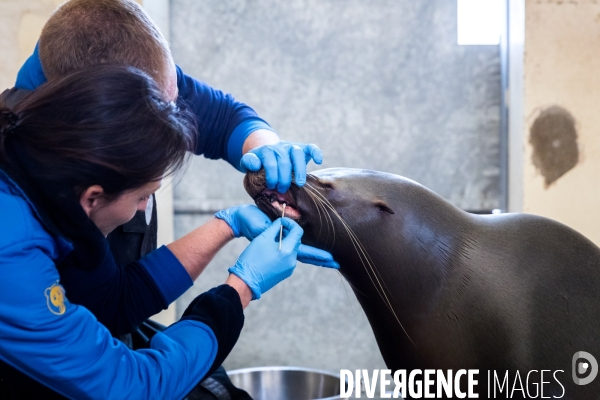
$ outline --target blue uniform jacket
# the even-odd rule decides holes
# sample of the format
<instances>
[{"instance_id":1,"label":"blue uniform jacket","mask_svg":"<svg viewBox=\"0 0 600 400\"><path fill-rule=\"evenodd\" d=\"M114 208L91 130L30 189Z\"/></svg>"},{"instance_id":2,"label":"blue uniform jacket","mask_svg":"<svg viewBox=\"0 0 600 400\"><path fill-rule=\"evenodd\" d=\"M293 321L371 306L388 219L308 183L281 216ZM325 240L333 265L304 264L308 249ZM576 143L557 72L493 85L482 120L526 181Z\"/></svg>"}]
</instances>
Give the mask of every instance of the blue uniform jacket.
<instances>
[{"instance_id":1,"label":"blue uniform jacket","mask_svg":"<svg viewBox=\"0 0 600 400\"><path fill-rule=\"evenodd\" d=\"M71 249L69 241L47 232L35 207L17 185L0 170L0 279L4 288L0 292L0 359L15 368L59 393L71 398L119 399L183 398L209 369L217 356L219 323L211 322L223 317L219 314L233 310L233 314L241 314L241 304L236 291L225 285L204 294L206 304L220 304L198 318L182 321L155 335L148 349L133 351L112 336L85 307L70 303L60 281L56 265Z\"/></svg>"}]
</instances>

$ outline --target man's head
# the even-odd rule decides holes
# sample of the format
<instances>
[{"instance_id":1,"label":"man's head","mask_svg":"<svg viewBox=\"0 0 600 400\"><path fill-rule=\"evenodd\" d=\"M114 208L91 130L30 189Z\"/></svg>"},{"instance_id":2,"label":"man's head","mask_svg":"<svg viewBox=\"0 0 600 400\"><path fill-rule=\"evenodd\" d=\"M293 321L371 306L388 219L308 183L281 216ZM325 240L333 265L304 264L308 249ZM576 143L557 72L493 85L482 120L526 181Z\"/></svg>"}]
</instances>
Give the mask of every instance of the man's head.
<instances>
[{"instance_id":1,"label":"man's head","mask_svg":"<svg viewBox=\"0 0 600 400\"><path fill-rule=\"evenodd\" d=\"M49 81L63 77L79 69L98 64L121 64L136 67L152 76L168 100L175 100L177 93L175 68L167 42L152 21L137 3L129 0L71 0L60 7L50 18L42 30L39 45L39 53L44 73Z\"/></svg>"}]
</instances>

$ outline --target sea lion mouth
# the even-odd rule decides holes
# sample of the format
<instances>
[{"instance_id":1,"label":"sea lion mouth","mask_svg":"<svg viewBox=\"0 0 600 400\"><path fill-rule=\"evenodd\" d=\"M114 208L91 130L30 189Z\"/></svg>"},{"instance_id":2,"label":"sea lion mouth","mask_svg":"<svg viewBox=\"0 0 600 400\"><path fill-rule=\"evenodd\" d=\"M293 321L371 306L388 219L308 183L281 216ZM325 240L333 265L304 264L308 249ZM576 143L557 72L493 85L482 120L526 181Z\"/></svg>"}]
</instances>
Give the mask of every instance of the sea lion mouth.
<instances>
[{"instance_id":1,"label":"sea lion mouth","mask_svg":"<svg viewBox=\"0 0 600 400\"><path fill-rule=\"evenodd\" d=\"M249 195L252 197L258 207L273 220L281 217L283 213L283 204L286 205L285 212L285 216L299 222L302 218L302 214L299 209L296 200L296 195L299 188L293 183L289 190L284 193L280 193L274 189L267 189L266 184L265 172L262 170L258 172L251 172L247 173L244 179L244 186Z\"/></svg>"},{"instance_id":2,"label":"sea lion mouth","mask_svg":"<svg viewBox=\"0 0 600 400\"><path fill-rule=\"evenodd\" d=\"M271 207L271 210L275 212L278 218L283 215L283 206L285 203L285 217L287 217L297 221L301 219L301 215L296 204L295 199L289 190L283 194L278 192L275 190L264 189L254 200L258 207L265 211L263 208L267 206Z\"/></svg>"}]
</instances>

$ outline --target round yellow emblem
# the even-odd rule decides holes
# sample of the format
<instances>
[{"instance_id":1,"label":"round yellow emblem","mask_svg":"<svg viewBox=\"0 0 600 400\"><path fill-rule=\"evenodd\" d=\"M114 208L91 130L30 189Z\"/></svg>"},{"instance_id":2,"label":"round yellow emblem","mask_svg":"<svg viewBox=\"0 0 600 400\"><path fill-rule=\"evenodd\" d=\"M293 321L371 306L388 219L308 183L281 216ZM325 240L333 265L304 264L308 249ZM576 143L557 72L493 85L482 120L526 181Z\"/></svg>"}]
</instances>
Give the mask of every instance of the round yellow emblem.
<instances>
[{"instance_id":1,"label":"round yellow emblem","mask_svg":"<svg viewBox=\"0 0 600 400\"><path fill-rule=\"evenodd\" d=\"M65 295L64 288L57 282L49 287L45 289L45 295L47 299L47 304L48 308L53 314L60 315L64 314L66 310L65 299Z\"/></svg>"}]
</instances>

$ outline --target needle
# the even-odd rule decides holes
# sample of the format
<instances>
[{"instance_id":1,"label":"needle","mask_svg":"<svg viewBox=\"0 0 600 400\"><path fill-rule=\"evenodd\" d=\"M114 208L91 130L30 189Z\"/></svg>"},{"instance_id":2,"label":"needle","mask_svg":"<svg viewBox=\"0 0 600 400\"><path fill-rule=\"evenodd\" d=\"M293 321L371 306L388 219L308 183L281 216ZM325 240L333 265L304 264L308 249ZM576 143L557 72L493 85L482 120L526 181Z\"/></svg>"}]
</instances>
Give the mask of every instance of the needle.
<instances>
[{"instance_id":1,"label":"needle","mask_svg":"<svg viewBox=\"0 0 600 400\"><path fill-rule=\"evenodd\" d=\"M283 225L281 225L280 228L279 246L279 250L281 250L282 246L282 241L283 229ZM285 215L285 213L286 203L283 203L282 219Z\"/></svg>"}]
</instances>

